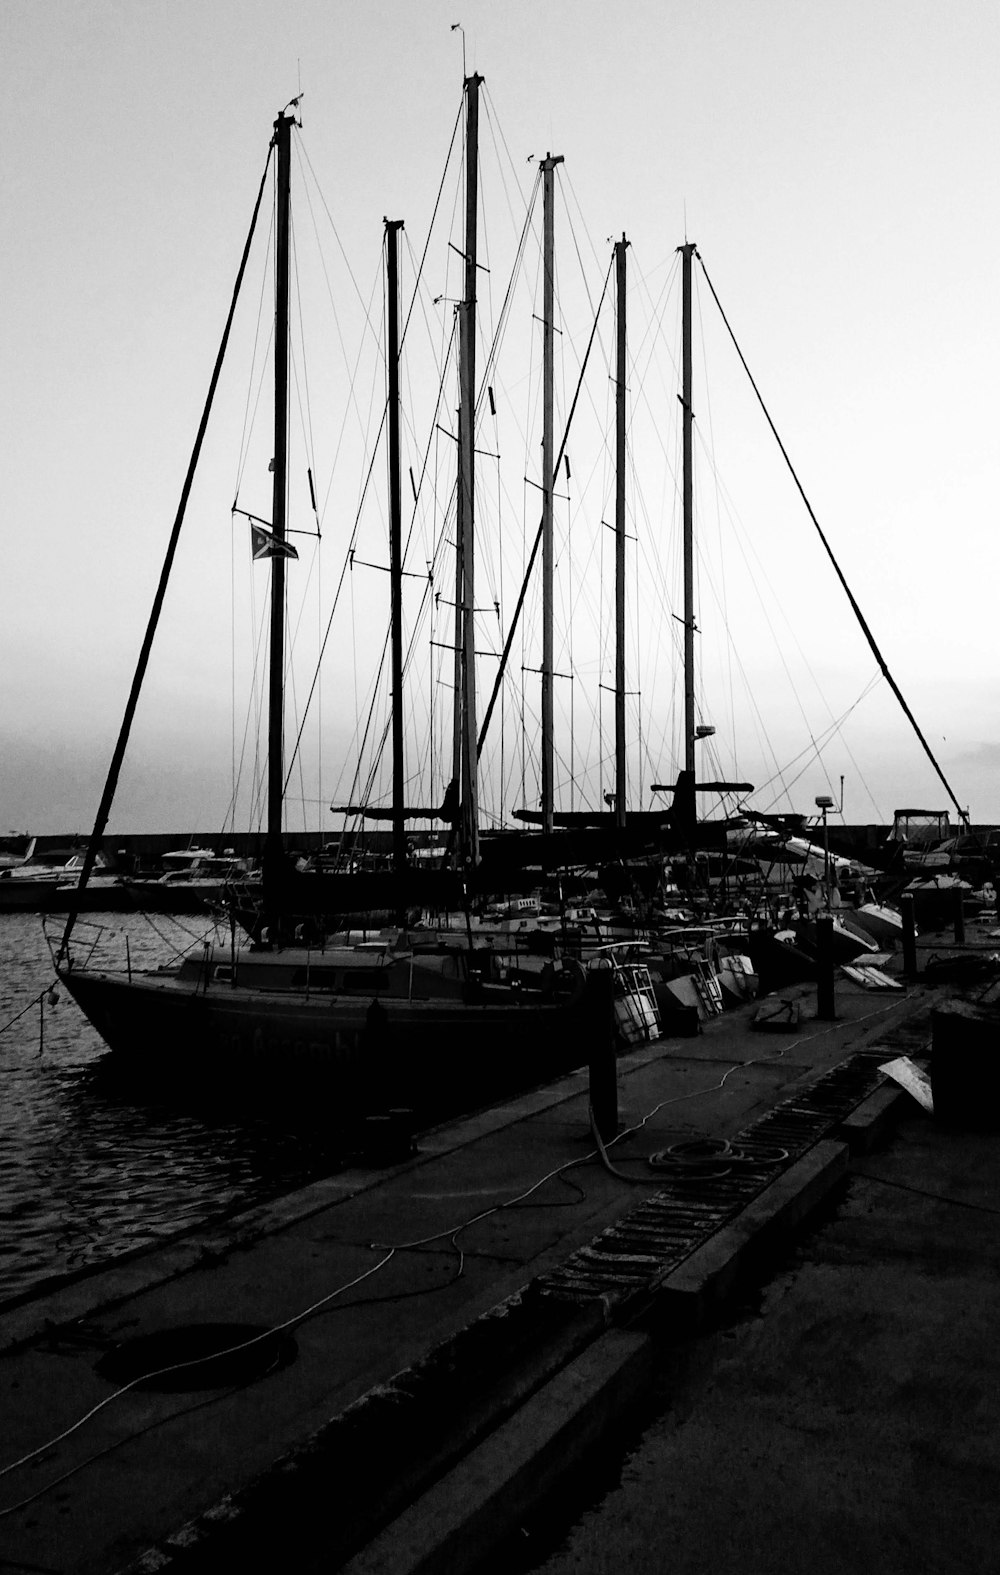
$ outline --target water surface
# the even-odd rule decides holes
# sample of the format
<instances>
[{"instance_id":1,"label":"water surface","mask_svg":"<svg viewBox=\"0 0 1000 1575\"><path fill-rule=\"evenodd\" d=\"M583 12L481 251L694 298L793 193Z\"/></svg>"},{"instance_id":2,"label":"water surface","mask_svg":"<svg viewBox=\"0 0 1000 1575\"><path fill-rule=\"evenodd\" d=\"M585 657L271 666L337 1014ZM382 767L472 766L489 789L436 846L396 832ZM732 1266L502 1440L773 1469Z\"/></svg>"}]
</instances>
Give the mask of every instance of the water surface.
<instances>
[{"instance_id":1,"label":"water surface","mask_svg":"<svg viewBox=\"0 0 1000 1575\"><path fill-rule=\"evenodd\" d=\"M50 1277L75 1272L202 1222L287 1192L337 1168L342 1159L336 1135L267 1120L199 1109L195 1097L169 1103L122 1084L114 1070L104 1044L57 981L40 915L1 914L0 931L0 1303L22 1296ZM94 959L122 959L126 940L134 966L165 963L211 932L199 919L92 914L78 920L73 952L95 948ZM62 920L47 920L49 937L57 944ZM36 999L55 983L58 1000Z\"/></svg>"}]
</instances>

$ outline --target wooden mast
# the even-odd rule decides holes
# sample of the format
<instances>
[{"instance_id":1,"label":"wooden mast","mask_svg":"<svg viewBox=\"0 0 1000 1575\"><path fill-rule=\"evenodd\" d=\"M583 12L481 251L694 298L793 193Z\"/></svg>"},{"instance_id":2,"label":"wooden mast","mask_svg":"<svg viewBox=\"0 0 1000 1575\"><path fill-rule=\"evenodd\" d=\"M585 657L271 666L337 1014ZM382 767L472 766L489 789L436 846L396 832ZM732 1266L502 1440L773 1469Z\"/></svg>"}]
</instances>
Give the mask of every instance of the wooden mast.
<instances>
[{"instance_id":1,"label":"wooden mast","mask_svg":"<svg viewBox=\"0 0 1000 1575\"><path fill-rule=\"evenodd\" d=\"M554 657L554 570L553 507L554 478L553 467L554 299L554 169L564 159L548 154L540 163L543 179L543 428L542 451L542 558L543 638L541 700L542 739L541 768L542 833L551 833L554 828L554 719L553 715Z\"/></svg>"},{"instance_id":2,"label":"wooden mast","mask_svg":"<svg viewBox=\"0 0 1000 1575\"><path fill-rule=\"evenodd\" d=\"M616 393L616 450L615 573L616 661L615 684L615 824L618 829L625 828L627 793L625 727L625 546L626 408L626 261L627 241L624 235L615 246L617 318Z\"/></svg>"},{"instance_id":3,"label":"wooden mast","mask_svg":"<svg viewBox=\"0 0 1000 1575\"><path fill-rule=\"evenodd\" d=\"M407 865L404 798L405 790L405 769L403 727L402 574L402 539L400 461L399 320L398 285L398 234L404 222L385 219L387 309L387 355L388 389L387 398L389 473L391 624L392 758L392 828L393 868L400 874Z\"/></svg>"},{"instance_id":4,"label":"wooden mast","mask_svg":"<svg viewBox=\"0 0 1000 1575\"><path fill-rule=\"evenodd\" d=\"M271 557L268 737L268 794L265 866L276 871L282 856L282 805L284 782L284 646L285 558L287 491L289 318L289 249L291 134L294 118L282 113L274 123L274 144L277 154L276 243L275 282L274 412L272 530L275 545Z\"/></svg>"},{"instance_id":5,"label":"wooden mast","mask_svg":"<svg viewBox=\"0 0 1000 1575\"><path fill-rule=\"evenodd\" d=\"M695 777L694 577L693 568L693 451L691 265L696 249L695 243L686 243L679 248L682 256L682 399L683 421L683 490L684 656L684 718L685 768L694 784Z\"/></svg>"},{"instance_id":6,"label":"wooden mast","mask_svg":"<svg viewBox=\"0 0 1000 1575\"><path fill-rule=\"evenodd\" d=\"M460 378L457 602L461 611L460 669L461 681L457 698L461 719L461 762L460 789L462 858L470 867L478 863L478 776L475 662L474 484L476 357L476 290L478 195L478 99L481 76L475 74L465 79L466 105L466 203L464 252L465 270L463 299L459 308Z\"/></svg>"}]
</instances>

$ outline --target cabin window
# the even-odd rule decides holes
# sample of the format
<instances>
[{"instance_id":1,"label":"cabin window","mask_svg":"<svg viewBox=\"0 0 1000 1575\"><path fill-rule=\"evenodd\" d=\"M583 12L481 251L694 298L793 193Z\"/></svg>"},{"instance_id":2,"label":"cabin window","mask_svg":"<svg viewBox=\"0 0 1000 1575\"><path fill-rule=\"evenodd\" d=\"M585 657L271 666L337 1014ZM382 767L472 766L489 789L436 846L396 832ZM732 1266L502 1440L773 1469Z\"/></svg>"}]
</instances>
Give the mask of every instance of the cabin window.
<instances>
[{"instance_id":1,"label":"cabin window","mask_svg":"<svg viewBox=\"0 0 1000 1575\"><path fill-rule=\"evenodd\" d=\"M333 968L321 966L314 966L309 968L298 968L293 971L291 981L292 988L305 987L320 990L335 990L341 987L341 982L338 971Z\"/></svg>"},{"instance_id":2,"label":"cabin window","mask_svg":"<svg viewBox=\"0 0 1000 1575\"><path fill-rule=\"evenodd\" d=\"M225 982L232 982L233 976L233 971L231 965L220 965L215 968L213 977L216 981Z\"/></svg>"},{"instance_id":3,"label":"cabin window","mask_svg":"<svg viewBox=\"0 0 1000 1575\"><path fill-rule=\"evenodd\" d=\"M384 970L380 969L367 970L345 971L344 976L344 989L357 993L374 993L387 988L388 982Z\"/></svg>"}]
</instances>

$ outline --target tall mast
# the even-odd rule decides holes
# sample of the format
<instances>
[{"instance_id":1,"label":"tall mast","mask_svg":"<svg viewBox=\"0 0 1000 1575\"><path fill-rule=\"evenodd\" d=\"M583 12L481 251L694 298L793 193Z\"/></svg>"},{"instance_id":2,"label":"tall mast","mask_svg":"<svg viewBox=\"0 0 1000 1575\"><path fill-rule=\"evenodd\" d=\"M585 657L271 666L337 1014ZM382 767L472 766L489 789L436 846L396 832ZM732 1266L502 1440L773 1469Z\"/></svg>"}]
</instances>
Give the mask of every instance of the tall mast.
<instances>
[{"instance_id":1,"label":"tall mast","mask_svg":"<svg viewBox=\"0 0 1000 1575\"><path fill-rule=\"evenodd\" d=\"M458 523L459 575L456 600L461 610L461 683L458 697L461 719L461 773L460 792L463 857L473 866L478 860L477 735L475 667L474 476L477 226L478 214L478 98L481 76L475 74L465 79L467 120L466 141L465 277L463 302L459 308L460 376Z\"/></svg>"},{"instance_id":2,"label":"tall mast","mask_svg":"<svg viewBox=\"0 0 1000 1575\"><path fill-rule=\"evenodd\" d=\"M542 555L543 638L541 702L542 728L541 786L542 831L550 834L554 826L554 729L553 708L554 664L554 571L553 508L554 477L553 468L554 296L554 169L564 159L548 154L540 165L543 176L543 428L542 451Z\"/></svg>"},{"instance_id":3,"label":"tall mast","mask_svg":"<svg viewBox=\"0 0 1000 1575\"><path fill-rule=\"evenodd\" d=\"M462 535L464 514L462 501L464 466L462 405L460 396L457 417L456 545L455 564L453 693L454 697L452 728L452 778L458 789L462 781L463 731L462 695L463 690L464 624L464 555ZM459 360L461 365L463 337L462 316L459 316Z\"/></svg>"},{"instance_id":4,"label":"tall mast","mask_svg":"<svg viewBox=\"0 0 1000 1575\"><path fill-rule=\"evenodd\" d=\"M272 531L277 546L271 558L268 744L268 799L266 853L271 864L279 859L282 851L284 629L285 565L283 546L286 539L289 309L289 244L291 133L294 119L283 114L274 123L274 143L277 153L275 360Z\"/></svg>"},{"instance_id":5,"label":"tall mast","mask_svg":"<svg viewBox=\"0 0 1000 1575\"><path fill-rule=\"evenodd\" d=\"M625 781L625 252L629 243L623 234L615 248L617 299L617 341L616 396L614 400L614 429L616 433L616 453L614 457L614 824L624 831L627 788Z\"/></svg>"},{"instance_id":6,"label":"tall mast","mask_svg":"<svg viewBox=\"0 0 1000 1575\"><path fill-rule=\"evenodd\" d=\"M684 698L685 769L694 779L695 767L694 582L693 563L693 451L691 266L696 247L694 243L686 243L679 248L682 256L682 398L683 420L683 512L684 626Z\"/></svg>"},{"instance_id":7,"label":"tall mast","mask_svg":"<svg viewBox=\"0 0 1000 1575\"><path fill-rule=\"evenodd\" d=\"M406 868L406 843L404 806L405 772L403 731L402 642L402 546L400 456L399 323L398 283L398 234L404 222L385 219L386 254L389 489L390 533L392 739L392 824L393 866L397 873Z\"/></svg>"}]
</instances>

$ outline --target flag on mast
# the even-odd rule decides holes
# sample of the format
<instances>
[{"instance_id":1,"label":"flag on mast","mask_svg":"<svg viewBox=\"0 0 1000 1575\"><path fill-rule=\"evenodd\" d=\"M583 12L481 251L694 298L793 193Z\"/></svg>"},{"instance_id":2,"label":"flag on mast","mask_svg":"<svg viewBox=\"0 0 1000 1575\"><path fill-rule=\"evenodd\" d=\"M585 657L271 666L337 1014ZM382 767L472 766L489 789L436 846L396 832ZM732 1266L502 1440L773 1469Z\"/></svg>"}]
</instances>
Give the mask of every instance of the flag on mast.
<instances>
[{"instance_id":1,"label":"flag on mast","mask_svg":"<svg viewBox=\"0 0 1000 1575\"><path fill-rule=\"evenodd\" d=\"M298 559L297 549L290 542L278 540L272 532L251 521L251 551L253 560L280 557Z\"/></svg>"}]
</instances>

